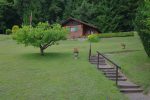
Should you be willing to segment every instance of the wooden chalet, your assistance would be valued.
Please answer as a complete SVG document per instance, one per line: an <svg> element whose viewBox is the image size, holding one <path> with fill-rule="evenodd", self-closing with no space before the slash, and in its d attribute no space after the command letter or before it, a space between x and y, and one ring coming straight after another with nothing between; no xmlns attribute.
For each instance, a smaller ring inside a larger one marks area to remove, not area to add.
<svg viewBox="0 0 150 100"><path fill-rule="evenodd" d="M68 18L68 19L63 22L62 21L62 26L68 28L70 32L69 38L78 38L88 36L90 34L96 34L100 33L100 32L97 27L94 26L82 21L78 20L74 18Z"/></svg>

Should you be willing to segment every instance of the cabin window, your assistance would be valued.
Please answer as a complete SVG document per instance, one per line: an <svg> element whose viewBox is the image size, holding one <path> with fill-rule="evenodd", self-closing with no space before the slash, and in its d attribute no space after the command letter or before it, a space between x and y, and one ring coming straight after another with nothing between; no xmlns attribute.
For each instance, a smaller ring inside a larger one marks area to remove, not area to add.
<svg viewBox="0 0 150 100"><path fill-rule="evenodd" d="M70 31L73 32L74 32L78 31L78 27L76 26L72 27L70 27Z"/></svg>

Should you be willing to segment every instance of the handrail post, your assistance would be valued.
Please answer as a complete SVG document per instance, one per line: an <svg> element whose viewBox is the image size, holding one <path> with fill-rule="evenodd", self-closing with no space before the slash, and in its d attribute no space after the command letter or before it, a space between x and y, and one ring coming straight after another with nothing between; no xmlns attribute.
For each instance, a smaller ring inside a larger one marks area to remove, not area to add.
<svg viewBox="0 0 150 100"><path fill-rule="evenodd" d="M90 62L91 54L91 41L90 43L89 54L89 60Z"/></svg>
<svg viewBox="0 0 150 100"><path fill-rule="evenodd" d="M116 66L116 86L118 86L118 66Z"/></svg>
<svg viewBox="0 0 150 100"><path fill-rule="evenodd" d="M98 60L97 69L99 66L99 57L100 55L110 62L111 63L116 67L116 81L115 79L116 83L117 87L118 85L118 78L119 74L118 76L119 72L118 73L119 69L120 69L122 68L115 63L109 59L99 52L97 50L98 56Z"/></svg>
<svg viewBox="0 0 150 100"><path fill-rule="evenodd" d="M96 61L98 61L97 65L97 69L99 69L99 58L100 54L98 52L98 60Z"/></svg>

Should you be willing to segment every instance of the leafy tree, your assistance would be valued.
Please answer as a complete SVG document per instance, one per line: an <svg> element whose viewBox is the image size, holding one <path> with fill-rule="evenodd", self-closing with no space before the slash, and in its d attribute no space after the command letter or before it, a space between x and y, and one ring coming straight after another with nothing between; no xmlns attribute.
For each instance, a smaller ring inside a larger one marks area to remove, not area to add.
<svg viewBox="0 0 150 100"><path fill-rule="evenodd" d="M13 35L13 39L14 39L19 43L25 44L25 46L31 45L35 47L39 47L40 49L41 55L44 55L44 50L50 46L54 45L57 41L64 39L65 39L65 38L67 34L68 33L66 29L61 27L62 26L58 24L54 24L50 26L48 23L42 23L40 22L36 27L24 26L20 29L14 34Z"/></svg>
<svg viewBox="0 0 150 100"><path fill-rule="evenodd" d="M88 41L91 42L99 42L100 39L98 34L90 34L92 35L88 35Z"/></svg>
<svg viewBox="0 0 150 100"><path fill-rule="evenodd" d="M139 34L141 39L144 46L144 48L148 56L150 57L150 1L149 0L145 0L143 4L139 7L139 9L136 20L136 30L137 30Z"/></svg>

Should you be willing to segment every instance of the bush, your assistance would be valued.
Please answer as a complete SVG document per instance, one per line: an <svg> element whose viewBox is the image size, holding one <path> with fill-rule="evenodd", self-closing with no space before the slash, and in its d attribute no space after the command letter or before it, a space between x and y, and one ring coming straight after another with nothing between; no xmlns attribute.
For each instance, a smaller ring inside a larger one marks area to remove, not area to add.
<svg viewBox="0 0 150 100"><path fill-rule="evenodd" d="M150 10L150 1L148 0L147 1L145 0L143 4L139 7L139 9L136 19L136 29L138 32L144 46L144 48L148 56L150 57L150 12L149 14Z"/></svg>
<svg viewBox="0 0 150 100"><path fill-rule="evenodd" d="M7 29L6 32L7 36L8 35L12 33L11 29Z"/></svg>
<svg viewBox="0 0 150 100"><path fill-rule="evenodd" d="M18 25L14 25L12 28L12 33L14 33L18 31L19 30L19 26Z"/></svg>
<svg viewBox="0 0 150 100"><path fill-rule="evenodd" d="M106 38L119 37L123 37L134 36L134 32L121 32L117 33L105 33L99 34L99 37L102 38Z"/></svg>
<svg viewBox="0 0 150 100"><path fill-rule="evenodd" d="M88 41L93 42L98 42L99 41L99 37L98 34L92 34L88 36Z"/></svg>

